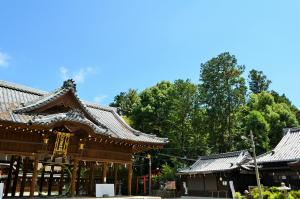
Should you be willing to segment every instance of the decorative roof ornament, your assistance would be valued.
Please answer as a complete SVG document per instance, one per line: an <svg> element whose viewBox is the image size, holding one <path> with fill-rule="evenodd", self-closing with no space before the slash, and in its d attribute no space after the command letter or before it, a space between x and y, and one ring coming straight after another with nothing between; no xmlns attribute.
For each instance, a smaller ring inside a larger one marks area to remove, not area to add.
<svg viewBox="0 0 300 199"><path fill-rule="evenodd" d="M71 88L75 91L73 92L76 92L76 85L74 80L72 79L68 79L67 81L66 79L63 83L62 89L67 89Z"/></svg>

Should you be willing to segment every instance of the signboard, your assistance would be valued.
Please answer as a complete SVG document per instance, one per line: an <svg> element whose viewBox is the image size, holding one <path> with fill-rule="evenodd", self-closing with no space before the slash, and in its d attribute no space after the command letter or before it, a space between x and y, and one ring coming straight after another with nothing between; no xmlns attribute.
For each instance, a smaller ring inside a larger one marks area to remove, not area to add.
<svg viewBox="0 0 300 199"><path fill-rule="evenodd" d="M111 197L115 196L114 191L114 184L96 184L96 197L103 197L103 195L109 195L107 196Z"/></svg>
<svg viewBox="0 0 300 199"><path fill-rule="evenodd" d="M57 132L57 135L55 144L53 152L53 157L57 155L63 155L64 158L67 154L67 151L69 143L70 137L73 135L69 133L59 132Z"/></svg>
<svg viewBox="0 0 300 199"><path fill-rule="evenodd" d="M176 182L174 181L167 181L165 187L166 190L176 190Z"/></svg>

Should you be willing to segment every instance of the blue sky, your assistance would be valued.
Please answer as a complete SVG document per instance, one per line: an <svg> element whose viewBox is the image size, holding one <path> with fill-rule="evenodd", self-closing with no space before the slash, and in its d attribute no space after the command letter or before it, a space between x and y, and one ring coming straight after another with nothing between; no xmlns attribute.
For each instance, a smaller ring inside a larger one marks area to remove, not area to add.
<svg viewBox="0 0 300 199"><path fill-rule="evenodd" d="M1 0L0 5L0 79L19 83L49 91L61 86L63 79L72 77L77 80L78 91L81 98L106 104L110 103L115 95L130 88L136 88L140 90L153 85L161 80L190 79L198 83L200 64L221 53L227 51L236 56L240 64L245 64L247 71L253 68L261 70L273 81L271 88L285 94L300 108L300 93L298 89L298 82L300 70L300 1L287 1L265 0L249 1L197 0L193 1L165 0L128 0L62 1L58 0L38 1Z"/></svg>

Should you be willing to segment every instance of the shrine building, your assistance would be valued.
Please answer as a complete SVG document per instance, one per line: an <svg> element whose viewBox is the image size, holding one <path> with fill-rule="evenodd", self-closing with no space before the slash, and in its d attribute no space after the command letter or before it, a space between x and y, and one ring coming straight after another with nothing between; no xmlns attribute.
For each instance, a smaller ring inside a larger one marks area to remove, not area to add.
<svg viewBox="0 0 300 199"><path fill-rule="evenodd" d="M0 181L4 183L4 196L24 196L53 195L53 191L60 195L74 196L95 194L95 183L107 183L109 177L111 183L115 184L115 193L120 187L120 183L127 187L125 194L132 195L133 154L148 150L161 148L167 143L167 139L140 132L130 127L118 113L116 108L103 106L83 101L76 95L76 86L73 80L66 80L62 87L52 92L47 92L0 80ZM119 169L127 172L125 179L119 179Z"/></svg>

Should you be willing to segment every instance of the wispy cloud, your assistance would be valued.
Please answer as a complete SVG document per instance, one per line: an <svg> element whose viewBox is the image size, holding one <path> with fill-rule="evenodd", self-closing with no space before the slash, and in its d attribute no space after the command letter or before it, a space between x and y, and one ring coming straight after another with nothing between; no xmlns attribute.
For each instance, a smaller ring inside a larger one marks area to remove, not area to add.
<svg viewBox="0 0 300 199"><path fill-rule="evenodd" d="M70 79L70 78L74 79L76 83L84 83L86 78L86 76L91 75L89 74L94 74L96 72L95 68L91 67L82 68L78 71L74 72L69 70L68 68L64 67L60 67L59 70L60 75L63 80Z"/></svg>
<svg viewBox="0 0 300 199"><path fill-rule="evenodd" d="M10 57L5 53L0 51L0 68L3 67L7 67L9 65L9 61Z"/></svg>
<svg viewBox="0 0 300 199"><path fill-rule="evenodd" d="M94 102L98 103L102 103L104 99L105 100L108 96L106 95L100 95L93 98L93 100Z"/></svg>
<svg viewBox="0 0 300 199"><path fill-rule="evenodd" d="M68 69L64 67L60 67L59 69L60 75L63 80L65 80L69 78L68 73Z"/></svg>

